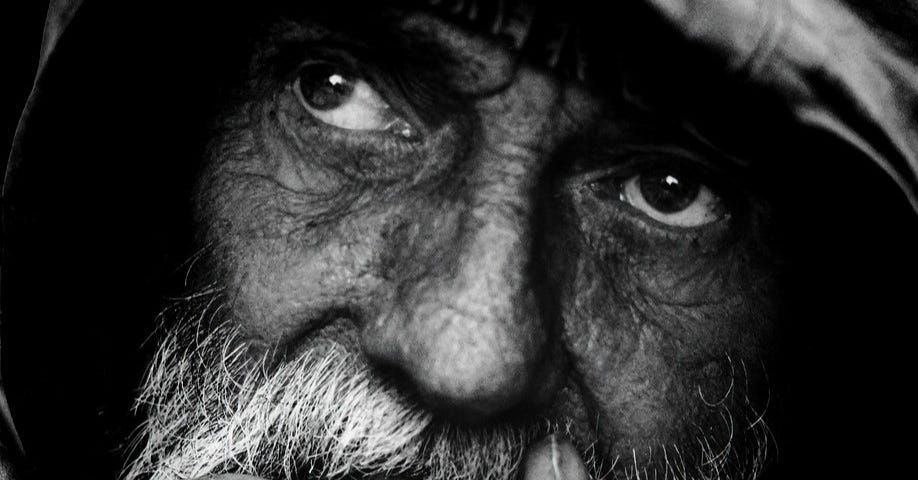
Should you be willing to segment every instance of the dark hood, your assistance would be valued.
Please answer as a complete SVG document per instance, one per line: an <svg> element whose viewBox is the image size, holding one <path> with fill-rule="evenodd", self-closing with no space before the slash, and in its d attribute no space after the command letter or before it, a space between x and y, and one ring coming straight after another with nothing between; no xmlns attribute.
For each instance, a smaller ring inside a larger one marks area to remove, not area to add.
<svg viewBox="0 0 918 480"><path fill-rule="evenodd" d="M192 247L191 191L208 119L217 108L214 87L243 46L235 31L245 19L244 9L206 2L190 7L178 2L57 1L49 14L40 68L10 155L2 193L2 349L2 379L9 410L4 408L7 447L19 451L39 475L50 477L80 471L79 478L113 478L129 446L123 443L138 422L129 408L151 347L145 343L164 298L181 283L176 274ZM775 182L788 182L782 210L792 213L785 236L801 265L792 280L798 323L791 327L788 358L805 358L819 365L801 370L819 375L819 381L790 380L791 399L803 405L789 415L811 422L789 447L822 438L827 430L861 435L886 433L856 426L868 420L863 411L884 410L885 402L867 399L864 389L895 382L904 372L902 328L915 316L908 301L915 288L918 191L918 61L906 40L917 32L918 12L901 2L854 2L881 34L865 39L849 57L837 59L839 70L811 78L820 104L799 122L801 149L820 154L775 176ZM827 398L847 398L832 405L832 413L853 413L843 430L808 416Z"/></svg>

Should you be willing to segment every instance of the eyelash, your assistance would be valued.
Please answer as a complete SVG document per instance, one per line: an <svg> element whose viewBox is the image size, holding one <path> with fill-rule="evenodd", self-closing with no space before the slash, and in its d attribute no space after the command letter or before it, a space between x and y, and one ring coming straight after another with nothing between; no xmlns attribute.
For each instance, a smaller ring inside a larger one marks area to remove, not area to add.
<svg viewBox="0 0 918 480"><path fill-rule="evenodd" d="M331 139L355 141L362 146L371 147L377 146L387 148L396 145L402 150L411 150L423 141L429 132L424 124L413 112L412 108L402 92L397 92L398 88L393 86L396 82L391 79L386 80L386 73L370 61L364 65L352 56L340 51L330 51L321 49L316 52L311 52L308 59L299 63L286 77L284 87L287 93L302 102L303 100L297 90L298 79L306 68L325 64L333 66L340 65L341 72L356 82L361 82L368 86L392 112L412 133L409 137L400 131L367 129L353 129L337 127L329 124L308 111L302 117L317 130L327 131ZM302 110L308 110L303 105Z"/></svg>
<svg viewBox="0 0 918 480"><path fill-rule="evenodd" d="M572 178L570 182L570 187L596 200L606 214L611 215L613 223L620 223L619 218L657 238L679 241L694 241L700 238L723 238L728 231L736 229L745 211L742 201L742 190L736 185L724 180L725 175L710 165L704 158L684 153L674 154L675 150L662 149L656 150L640 149L640 153L618 154L614 159L615 165L595 170ZM617 193L628 179L655 169L672 166L677 169L694 170L691 175L714 192L719 197L727 212L725 217L708 224L692 227L680 227L666 224L654 219L630 204L618 198L617 194L612 198L603 198L597 191L605 181L614 184ZM607 164L611 161L607 158L602 162Z"/></svg>
<svg viewBox="0 0 918 480"><path fill-rule="evenodd" d="M597 198L597 186L611 181L617 192L622 192L624 183L635 176L659 167L676 165L683 170L699 170L698 174L693 172L689 175L716 193L728 212L725 217L699 226L674 226L652 218L630 203L620 199L611 202L606 198L603 203L615 209L617 214L659 236L682 238L697 237L699 233L722 228L724 224L733 224L738 213L737 203L733 186L725 185L717 171L702 157L677 147L656 146L652 147L631 147L612 152L604 152L598 161L608 165L612 157L617 165L592 172L578 179L580 185L589 187L590 194ZM384 130L350 130L329 125L305 111L299 117L302 123L309 123L309 135L317 135L327 142L346 149L369 149L379 154L379 158L404 158L417 154L427 132L421 131L420 142L403 138ZM338 48L318 47L310 50L308 59L300 62L287 76L286 87L289 93L296 96L294 84L304 68L317 63L340 64L343 71L366 82L402 117L406 117L398 107L406 108L408 101L392 101L393 95L399 95L391 85L396 82L383 80L385 72L372 62L361 62L354 56ZM409 116L416 122L418 117Z"/></svg>
<svg viewBox="0 0 918 480"><path fill-rule="evenodd" d="M297 76L301 69L319 62L326 62L322 60L311 59L307 62L302 62L294 72L286 77L283 87L284 94L294 99L300 111L298 111L296 117L303 127L308 130L302 133L320 134L328 140L343 143L352 143L356 146L371 147L379 147L383 150L396 145L403 147L398 150L412 150L411 146L415 146L419 141L406 139L387 131L377 130L353 130L332 126L315 117L301 105L296 88ZM375 89L383 100L390 104L391 93L386 89L378 87L378 83L372 74L358 77ZM362 75L359 71L353 75ZM401 115L400 110L395 112Z"/></svg>

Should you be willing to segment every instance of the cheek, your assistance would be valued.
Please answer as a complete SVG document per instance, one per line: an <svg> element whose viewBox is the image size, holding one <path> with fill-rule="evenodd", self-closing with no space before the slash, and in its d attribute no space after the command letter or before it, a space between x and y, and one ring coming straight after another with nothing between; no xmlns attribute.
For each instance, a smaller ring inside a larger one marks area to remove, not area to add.
<svg viewBox="0 0 918 480"><path fill-rule="evenodd" d="M636 254L627 248L598 248L588 241L567 240L564 257L556 258L562 284L562 336L571 356L585 398L598 417L596 434L609 451L630 456L632 448L674 443L697 435L699 429L715 435L730 435L723 423L720 407L710 407L710 398L720 399L731 392L724 402L743 402L750 393L730 387L737 379L732 363L759 365L770 343L770 331L775 309L770 266L745 253L755 248L742 241L730 246L721 256L706 259L702 253L671 255L662 247L657 255ZM679 290L678 284L692 285L690 294ZM678 301L690 297L693 302ZM678 275L680 282L670 280ZM695 276L681 273L691 271Z"/></svg>
<svg viewBox="0 0 918 480"><path fill-rule="evenodd" d="M341 231L333 234L342 239L320 245L305 246L289 239L238 239L231 244L229 256L233 264L231 278L226 282L234 291L234 319L250 337L274 345L286 345L308 333L342 317L351 317L364 306L380 281L371 271L374 258L370 236L364 243L349 242L343 239L355 238L355 231Z"/></svg>
<svg viewBox="0 0 918 480"><path fill-rule="evenodd" d="M202 248L208 261L197 266L208 271L203 277L226 289L225 296L232 304L230 319L235 322L254 340L273 345L287 343L329 321L328 313L360 308L379 281L371 272L384 215L373 209L365 209L358 218L343 220L341 212L356 207L358 196L349 194L338 177L331 192L291 190L287 182L294 159L287 140L279 136L263 104L255 102L241 108L235 116L225 121L228 131L213 142L209 150L209 163L198 185L197 215ZM316 168L312 174L297 172L311 179L332 174ZM321 182L326 188L333 182Z"/></svg>
<svg viewBox="0 0 918 480"><path fill-rule="evenodd" d="M242 326L252 339L281 346L339 318L374 318L390 291L383 277L391 276L392 264L417 265L422 245L417 250L392 249L392 231L405 210L422 211L431 203L423 193L440 171L432 167L412 175L413 183L392 181L386 175L400 178L401 170L415 171L420 162L436 166L450 165L452 153L458 150L455 130L441 130L423 147L406 156L389 148L356 147L322 137L313 129L291 127L292 117L284 114L284 97L251 101L225 122L227 132L211 144L209 164L199 184L198 220L203 229L201 237L212 261L208 266L233 302L233 320ZM404 253L403 258L393 255L396 250Z"/></svg>
<svg viewBox="0 0 918 480"><path fill-rule="evenodd" d="M667 356L666 340L661 332L653 328L641 318L630 302L617 296L613 287L594 269L584 266L578 281L577 293L563 312L563 337L572 357L575 371L580 381L585 401L589 403L598 418L596 433L607 449L615 451L619 446L630 448L644 443L655 444L674 429L673 420L686 401L672 396L683 396L684 392L674 391L676 375L673 363Z"/></svg>

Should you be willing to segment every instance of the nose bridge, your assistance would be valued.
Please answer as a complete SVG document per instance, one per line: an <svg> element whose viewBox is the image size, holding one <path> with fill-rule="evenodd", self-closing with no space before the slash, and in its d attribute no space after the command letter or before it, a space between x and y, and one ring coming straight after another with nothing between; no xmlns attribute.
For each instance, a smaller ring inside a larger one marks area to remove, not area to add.
<svg viewBox="0 0 918 480"><path fill-rule="evenodd" d="M492 178L472 193L474 205L460 216L454 238L447 239L442 262L448 266L441 273L416 284L414 294L404 307L403 318L395 326L401 330L398 342L407 342L408 354L402 365L430 400L456 411L462 410L475 415L492 413L514 406L529 388L535 365L539 363L545 338L545 327L532 291L532 280L527 274L531 247L528 235L531 210L520 183L514 186ZM522 183L526 178L505 179Z"/></svg>
<svg viewBox="0 0 918 480"><path fill-rule="evenodd" d="M482 369L524 368L538 352L540 343L544 341L542 320L532 293L532 279L528 272L531 259L532 193L540 160L535 152L516 152L511 156L487 144L473 161L479 166L475 174L478 179L470 182L469 205L460 204L457 208L468 208L460 216L459 228L452 240L451 274L426 287L433 296L426 305L419 304L420 309L440 309L444 328L439 333L449 340L465 336L465 346L473 346L468 353L477 352L482 362L494 362L491 366L478 365ZM456 361L468 355L457 355ZM466 357L467 362L480 363ZM493 375L502 376L496 370Z"/></svg>
<svg viewBox="0 0 918 480"><path fill-rule="evenodd" d="M547 328L534 293L530 272L533 206L538 179L550 150L545 143L552 105L543 91L541 109L532 100L531 93L507 91L498 98L483 100L480 106L481 131L472 153L463 163L461 186L452 198L414 222L412 240L396 247L438 252L424 261L433 263L423 273L410 280L400 279L393 308L366 329L362 340L369 357L402 371L426 400L461 416L487 416L512 408L537 387L535 383L544 360ZM406 263L418 260L408 252L399 256Z"/></svg>

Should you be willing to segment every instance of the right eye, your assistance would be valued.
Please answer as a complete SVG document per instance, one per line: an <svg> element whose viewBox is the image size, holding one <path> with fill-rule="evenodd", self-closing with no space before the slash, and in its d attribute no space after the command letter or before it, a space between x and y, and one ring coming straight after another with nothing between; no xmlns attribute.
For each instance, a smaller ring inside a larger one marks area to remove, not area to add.
<svg viewBox="0 0 918 480"><path fill-rule="evenodd" d="M324 62L317 62L302 66L293 84L293 89L301 105L316 119L331 126L348 130L389 132L407 138L416 137L416 130L394 110L366 80L335 64Z"/></svg>

